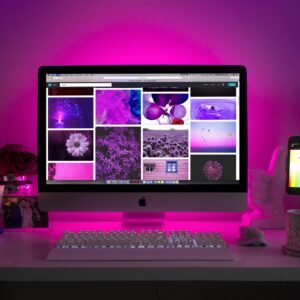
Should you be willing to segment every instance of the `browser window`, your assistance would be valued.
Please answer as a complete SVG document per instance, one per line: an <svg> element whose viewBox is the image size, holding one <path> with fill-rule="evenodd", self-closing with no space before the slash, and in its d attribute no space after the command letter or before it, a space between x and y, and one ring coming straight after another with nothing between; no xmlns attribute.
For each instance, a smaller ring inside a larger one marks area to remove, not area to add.
<svg viewBox="0 0 300 300"><path fill-rule="evenodd" d="M240 144L239 139L240 131L240 95L239 74L231 73L219 74L180 74L47 74L46 79L46 156L47 184L79 184L238 184L240 179Z"/></svg>

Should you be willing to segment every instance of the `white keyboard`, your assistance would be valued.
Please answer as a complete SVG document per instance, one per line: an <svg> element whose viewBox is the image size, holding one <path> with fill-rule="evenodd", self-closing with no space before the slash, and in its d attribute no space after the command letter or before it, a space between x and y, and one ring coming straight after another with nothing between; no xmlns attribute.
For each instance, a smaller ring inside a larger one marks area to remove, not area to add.
<svg viewBox="0 0 300 300"><path fill-rule="evenodd" d="M210 233L182 231L168 231L170 232L156 230L138 231L129 231L125 230L119 231L103 231L84 231L74 232L66 231L49 253L48 258L49 261L212 261L227 261L234 260L233 252L229 249L226 243L222 238L219 233Z"/></svg>

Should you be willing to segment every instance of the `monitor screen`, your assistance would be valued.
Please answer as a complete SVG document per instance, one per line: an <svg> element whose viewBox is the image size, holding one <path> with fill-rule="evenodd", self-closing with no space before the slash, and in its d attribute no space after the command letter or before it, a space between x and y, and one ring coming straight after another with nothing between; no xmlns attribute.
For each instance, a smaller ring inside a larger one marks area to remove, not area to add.
<svg viewBox="0 0 300 300"><path fill-rule="evenodd" d="M246 148L245 79L240 68L204 67L193 68L147 67L97 67L44 67L40 69L39 100L39 149L40 165L39 188L43 191L112 191L114 188L119 191L217 191L245 191L246 183Z"/></svg>

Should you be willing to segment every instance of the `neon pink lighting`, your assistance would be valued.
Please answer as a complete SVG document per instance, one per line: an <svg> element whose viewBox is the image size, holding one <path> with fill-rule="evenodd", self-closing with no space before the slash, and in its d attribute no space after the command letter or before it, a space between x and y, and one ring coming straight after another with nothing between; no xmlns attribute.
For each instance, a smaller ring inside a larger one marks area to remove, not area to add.
<svg viewBox="0 0 300 300"><path fill-rule="evenodd" d="M220 232L225 239L230 243L235 242L238 236L239 228L240 224L238 214L228 214L228 218L224 217L227 214L217 213L208 214L190 213L166 213L164 222L160 225L156 224L146 224L134 225L123 222L123 213L84 213L50 213L50 228L51 232L55 237L59 237L64 231L69 230L75 231L84 230L102 230L106 231L113 230L137 230L137 231L146 229L175 230L182 230L186 229L191 231L210 232Z"/></svg>
<svg viewBox="0 0 300 300"><path fill-rule="evenodd" d="M274 147L287 144L287 136L300 134L300 116L298 73L300 39L295 38L299 33L298 1L287 1L281 5L274 4L270 10L270 1L261 1L259 9L254 1L230 0L228 4L217 10L215 1L206 1L188 0L183 3L174 1L170 7L169 1L151 0L151 7L145 7L143 1L138 0L114 2L91 0L88 5L83 4L72 7L72 13L65 15L69 8L69 1L61 1L59 8L51 0L35 1L34 6L25 1L0 1L1 54L3 58L1 79L5 88L1 90L0 113L1 144L18 143L25 145L29 151L36 151L37 147L37 83L37 70L40 65L133 64L244 64L248 70L248 99L249 167L266 169ZM243 26L236 26L236 15L243 20ZM300 204L298 200L290 199L294 208ZM175 217L181 218L183 214L171 213ZM227 214L220 214L219 217L227 218ZM207 212L206 217L214 216ZM36 191L36 184L31 187ZM67 218L69 214L62 213Z"/></svg>
<svg viewBox="0 0 300 300"><path fill-rule="evenodd" d="M5 29L1 33L3 63L2 68L6 70L2 77L6 88L2 90L2 99L0 112L1 128L1 143L19 143L27 146L29 151L36 151L37 141L35 134L27 134L37 132L37 90L36 86L37 70L40 65L139 64L243 64L248 68L249 154L249 167L254 168L263 168L267 165L272 151L277 145L285 144L288 136L299 134L300 130L297 82L297 68L291 68L289 63L284 64L287 56L291 62L299 62L298 53L300 40L294 38L298 33L297 2L283 4L286 13L282 14L282 6L275 4L270 12L268 1L261 3L259 9L250 1L230 0L230 5L222 7L222 10L216 10L214 1L204 1L188 0L185 6L175 2L171 7L167 1L152 0L156 12L149 11L141 1L133 0L126 4L126 8L113 2L89 1L89 5L78 5L72 9L72 14L64 14L68 9L68 2L60 3L60 10L49 0L39 1L33 5L20 0L14 1L0 1L0 26ZM243 19L243 26L235 26L232 20L238 15ZM265 48L266 43L270 49L277 49L266 54ZM14 125L7 131L4 124L11 124L12 120ZM54 29L47 26L55 20ZM278 32L285 32L283 41ZM293 47L289 47L289 41L293 41ZM26 60L20 53L26 53ZM288 90L283 89L284 86L290 86ZM99 20L99 11L103 12ZM252 26L255 17L256 26ZM14 88L17 81L19 88ZM279 21L274 23L274 18Z"/></svg>

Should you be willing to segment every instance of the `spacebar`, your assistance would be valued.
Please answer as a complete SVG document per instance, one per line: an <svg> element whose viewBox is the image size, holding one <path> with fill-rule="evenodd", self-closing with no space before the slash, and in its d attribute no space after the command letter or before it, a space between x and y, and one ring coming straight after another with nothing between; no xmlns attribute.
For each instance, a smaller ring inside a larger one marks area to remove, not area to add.
<svg viewBox="0 0 300 300"><path fill-rule="evenodd" d="M149 248L84 248L53 248L50 252L47 258L48 261L181 261L230 261L234 260L234 255L230 248Z"/></svg>

